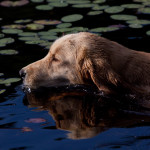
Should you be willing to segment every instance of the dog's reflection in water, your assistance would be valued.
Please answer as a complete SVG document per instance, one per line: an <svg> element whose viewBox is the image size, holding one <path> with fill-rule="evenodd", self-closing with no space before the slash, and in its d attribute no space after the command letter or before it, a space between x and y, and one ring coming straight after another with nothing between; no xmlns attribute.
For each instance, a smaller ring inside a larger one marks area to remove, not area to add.
<svg viewBox="0 0 150 150"><path fill-rule="evenodd" d="M90 138L110 128L115 127L132 127L142 125L146 123L150 122L150 117L148 114L148 110L145 111L139 106L134 103L135 102L131 103L132 100L120 100L120 101L110 98L102 96L98 96L88 92L75 90L64 92L64 90L47 90L43 91L39 91L27 93L24 102L30 107L37 107L42 110L48 110L50 115L51 115L56 123L56 128L69 131L68 138L75 139L79 139ZM137 112L139 113L134 113Z"/></svg>

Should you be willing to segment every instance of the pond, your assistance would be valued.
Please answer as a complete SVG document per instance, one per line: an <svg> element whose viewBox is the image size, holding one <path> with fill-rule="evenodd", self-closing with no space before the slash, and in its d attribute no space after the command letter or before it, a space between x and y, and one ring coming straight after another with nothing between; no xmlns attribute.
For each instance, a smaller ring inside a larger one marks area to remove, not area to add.
<svg viewBox="0 0 150 150"><path fill-rule="evenodd" d="M19 70L23 67L31 63L44 57L48 52L50 46L54 40L66 34L84 31L91 32L115 41L129 48L149 52L150 32L150 0L60 0L26 0L12 1L1 0L0 5L0 61L1 65L0 70L0 150L16 150L27 149L46 150L50 149L55 150L59 149L70 150L106 150L117 149L124 150L128 149L139 150L146 150L150 149L150 113L148 108L144 108L136 103L133 97L126 98L128 99L120 98L120 102L116 99L95 94L95 91L89 87L78 86L58 88L45 88L29 93L24 93L22 89L22 82L18 74Z"/></svg>

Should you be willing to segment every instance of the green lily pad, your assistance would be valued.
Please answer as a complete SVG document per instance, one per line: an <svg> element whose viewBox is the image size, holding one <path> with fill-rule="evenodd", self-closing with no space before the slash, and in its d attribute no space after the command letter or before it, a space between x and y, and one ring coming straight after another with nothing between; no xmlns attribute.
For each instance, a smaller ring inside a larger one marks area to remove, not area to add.
<svg viewBox="0 0 150 150"><path fill-rule="evenodd" d="M94 0L93 3L99 4L104 3L107 1L105 0Z"/></svg>
<svg viewBox="0 0 150 150"><path fill-rule="evenodd" d="M124 9L124 8L120 6L111 6L113 7L109 7L104 10L106 13L111 13L109 14L114 13L119 13L125 10Z"/></svg>
<svg viewBox="0 0 150 150"><path fill-rule="evenodd" d="M4 74L4 73L0 73L0 77L5 75Z"/></svg>
<svg viewBox="0 0 150 150"><path fill-rule="evenodd" d="M42 36L50 36L58 34L55 32L43 31L42 31L37 33L39 34L37 35Z"/></svg>
<svg viewBox="0 0 150 150"><path fill-rule="evenodd" d="M73 15L64 16L61 20L64 22L73 22L81 20L83 17L82 15L78 14L71 14Z"/></svg>
<svg viewBox="0 0 150 150"><path fill-rule="evenodd" d="M98 5L94 4L76 4L71 6L74 8L91 8Z"/></svg>
<svg viewBox="0 0 150 150"><path fill-rule="evenodd" d="M132 0L135 2L150 2L150 0Z"/></svg>
<svg viewBox="0 0 150 150"><path fill-rule="evenodd" d="M98 27L100 28L96 28L89 30L92 32L110 32L114 31L119 30L119 27Z"/></svg>
<svg viewBox="0 0 150 150"><path fill-rule="evenodd" d="M0 89L0 94L2 94L7 90L4 89Z"/></svg>
<svg viewBox="0 0 150 150"><path fill-rule="evenodd" d="M149 36L150 36L150 30L145 33Z"/></svg>
<svg viewBox="0 0 150 150"><path fill-rule="evenodd" d="M11 25L5 25L1 27L4 29L23 29L24 27L24 25L13 24Z"/></svg>
<svg viewBox="0 0 150 150"><path fill-rule="evenodd" d="M17 34L23 32L22 30L18 29L3 29L2 32L8 34Z"/></svg>
<svg viewBox="0 0 150 150"><path fill-rule="evenodd" d="M13 83L17 82L21 80L20 78L10 78L8 79L2 80L1 79L0 84L4 84L5 86L9 86Z"/></svg>
<svg viewBox="0 0 150 150"><path fill-rule="evenodd" d="M61 23L61 21L55 20L37 20L33 22L37 24L48 25L56 25Z"/></svg>
<svg viewBox="0 0 150 150"><path fill-rule="evenodd" d="M91 9L94 10L103 10L109 7L109 5L104 5L100 6L98 5L96 6L95 6Z"/></svg>
<svg viewBox="0 0 150 150"><path fill-rule="evenodd" d="M121 6L121 7L129 9L136 9L144 6L140 4L124 4L122 5Z"/></svg>
<svg viewBox="0 0 150 150"><path fill-rule="evenodd" d="M150 7L146 7L144 8L140 8L139 7L138 12L145 14L150 14Z"/></svg>
<svg viewBox="0 0 150 150"><path fill-rule="evenodd" d="M5 47L7 45L4 43L0 43L0 48Z"/></svg>
<svg viewBox="0 0 150 150"><path fill-rule="evenodd" d="M28 24L26 25L27 29L32 30L40 30L44 28L44 25L38 24L32 23L34 24Z"/></svg>
<svg viewBox="0 0 150 150"><path fill-rule="evenodd" d="M129 27L132 28L141 28L144 27L140 24L130 24Z"/></svg>
<svg viewBox="0 0 150 150"><path fill-rule="evenodd" d="M16 7L25 5L29 3L29 1L27 0L22 0L14 1L6 0L5 2L5 0L1 2L0 5L4 7Z"/></svg>
<svg viewBox="0 0 150 150"><path fill-rule="evenodd" d="M45 1L43 0L31 0L31 2L36 3L41 3Z"/></svg>
<svg viewBox="0 0 150 150"><path fill-rule="evenodd" d="M31 32L24 32L20 33L17 35L26 37L35 36L33 37L37 36L37 33Z"/></svg>
<svg viewBox="0 0 150 150"><path fill-rule="evenodd" d="M2 38L4 39L0 39L0 44L10 44L14 42L15 40L12 38Z"/></svg>
<svg viewBox="0 0 150 150"><path fill-rule="evenodd" d="M72 24L70 23L62 23L58 25L57 24L57 28L67 28L72 26Z"/></svg>
<svg viewBox="0 0 150 150"><path fill-rule="evenodd" d="M130 20L126 22L129 24L135 24L142 25L146 25L150 24L150 20L147 20L138 19L134 20Z"/></svg>
<svg viewBox="0 0 150 150"><path fill-rule="evenodd" d="M0 55L14 55L18 54L18 51L10 49L6 50L0 50Z"/></svg>
<svg viewBox="0 0 150 150"><path fill-rule="evenodd" d="M39 43L40 46L45 47L46 47L46 50L48 48L49 49L52 44L52 42L47 41Z"/></svg>
<svg viewBox="0 0 150 150"><path fill-rule="evenodd" d="M52 10L54 8L52 6L48 5L40 5L36 6L36 9L46 11Z"/></svg>
<svg viewBox="0 0 150 150"><path fill-rule="evenodd" d="M50 41L48 40L53 41L55 40L59 37L55 36L40 36L40 39L45 40L47 40Z"/></svg>
<svg viewBox="0 0 150 150"><path fill-rule="evenodd" d="M57 2L49 3L50 6L55 7L67 7L69 5L67 3L63 2L59 1L61 2Z"/></svg>
<svg viewBox="0 0 150 150"><path fill-rule="evenodd" d="M18 20L14 21L14 23L21 24L23 24L28 23L32 21L31 19L25 19L23 20Z"/></svg>
<svg viewBox="0 0 150 150"><path fill-rule="evenodd" d="M75 0L68 0L67 3L72 4L87 4L91 2L88 0L79 0L81 1L77 0L79 1Z"/></svg>
<svg viewBox="0 0 150 150"><path fill-rule="evenodd" d="M4 34L0 34L0 38L3 38L5 35Z"/></svg>
<svg viewBox="0 0 150 150"><path fill-rule="evenodd" d="M91 15L91 16L95 15L99 15L103 13L103 11L90 11L90 13L89 11L87 15Z"/></svg>
<svg viewBox="0 0 150 150"><path fill-rule="evenodd" d="M137 19L137 17L133 15L119 14L117 15L111 15L110 17L115 20L123 20L124 21L133 20Z"/></svg>
<svg viewBox="0 0 150 150"><path fill-rule="evenodd" d="M22 37L18 38L19 40L24 41L34 41L39 40L38 36L37 38L33 36L29 36L31 37Z"/></svg>
<svg viewBox="0 0 150 150"><path fill-rule="evenodd" d="M31 44L38 45L42 43L45 43L46 41L38 39L39 40L35 40L33 39L31 40L26 40L25 44L26 43L27 44Z"/></svg>

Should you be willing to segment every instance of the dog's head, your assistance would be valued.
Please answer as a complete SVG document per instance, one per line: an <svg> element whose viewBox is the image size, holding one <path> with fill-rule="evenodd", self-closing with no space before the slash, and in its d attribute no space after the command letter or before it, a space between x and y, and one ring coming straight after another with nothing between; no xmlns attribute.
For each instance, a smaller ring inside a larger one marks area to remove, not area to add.
<svg viewBox="0 0 150 150"><path fill-rule="evenodd" d="M25 67L21 69L20 74L24 80L24 85L33 88L37 88L41 86L47 87L54 86L58 86L74 84L91 84L95 85L102 90L106 90L106 87L111 84L116 85L118 81L117 78L119 77L115 73L110 66L109 61L109 52L104 49L110 49L111 43L108 42L108 40L91 33L82 32L80 33L66 35L56 40L51 47L46 57Z"/></svg>

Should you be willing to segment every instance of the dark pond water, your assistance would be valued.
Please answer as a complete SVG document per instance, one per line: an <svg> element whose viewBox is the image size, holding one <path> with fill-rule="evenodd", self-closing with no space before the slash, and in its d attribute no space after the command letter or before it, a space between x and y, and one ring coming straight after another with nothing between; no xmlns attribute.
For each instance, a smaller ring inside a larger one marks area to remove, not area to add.
<svg viewBox="0 0 150 150"><path fill-rule="evenodd" d="M22 0L18 1L0 1L0 65L1 63L0 72L0 150L19 150L24 149L55 150L59 149L66 150L109 150L113 149L128 150L150 150L150 114L147 102L147 108L141 107L138 102L131 97L126 99L122 98L118 99L95 95L93 90L88 87L82 87L82 86L45 89L25 94L21 88L22 83L18 75L19 70L24 66L45 56L48 52L48 48L56 38L69 33L84 31L93 32L102 36L118 42L130 48L150 52L149 44L150 40L150 0L75 0ZM65 16L76 14L72 17L65 17Z"/></svg>

